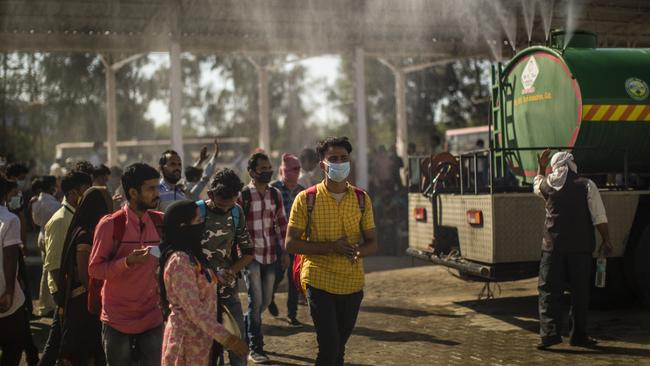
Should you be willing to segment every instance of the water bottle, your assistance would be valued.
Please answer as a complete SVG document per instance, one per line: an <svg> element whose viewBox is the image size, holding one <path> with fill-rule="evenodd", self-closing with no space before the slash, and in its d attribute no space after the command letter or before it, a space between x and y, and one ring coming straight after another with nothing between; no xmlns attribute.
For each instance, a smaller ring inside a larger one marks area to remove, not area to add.
<svg viewBox="0 0 650 366"><path fill-rule="evenodd" d="M604 288L606 285L606 258L601 256L597 259L596 263L595 286L599 288Z"/></svg>

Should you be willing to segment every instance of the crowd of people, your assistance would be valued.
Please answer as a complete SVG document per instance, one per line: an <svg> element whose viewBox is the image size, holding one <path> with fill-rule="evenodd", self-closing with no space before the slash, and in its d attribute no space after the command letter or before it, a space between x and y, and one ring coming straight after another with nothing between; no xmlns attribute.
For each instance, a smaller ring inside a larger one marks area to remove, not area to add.
<svg viewBox="0 0 650 366"><path fill-rule="evenodd" d="M367 193L349 184L351 143L344 137L323 139L315 149L305 149L298 155L282 154L276 181L272 182L275 171L270 157L261 150L251 154L247 164L248 184L233 170L226 168L216 169L220 148L216 140L212 154L204 147L197 162L184 170L180 155L172 149L162 152L156 168L144 163L134 163L123 170L85 161L52 170L57 175L39 176L27 184L28 166L16 163L0 168L0 330L1 365L19 365L23 352L28 365L206 365L263 363L271 361L265 350L261 315L266 311L279 318L274 295L285 275L288 283L286 327L302 327L297 311L299 303L308 303L318 342L317 365L343 365L346 344L354 327L363 295L364 278L363 259L377 250L372 201ZM33 310L25 261L27 228L38 228L37 246L44 261L37 308ZM42 355L34 345L29 324L33 314L53 318ZM238 290L240 283L246 288L247 304L243 309Z"/></svg>

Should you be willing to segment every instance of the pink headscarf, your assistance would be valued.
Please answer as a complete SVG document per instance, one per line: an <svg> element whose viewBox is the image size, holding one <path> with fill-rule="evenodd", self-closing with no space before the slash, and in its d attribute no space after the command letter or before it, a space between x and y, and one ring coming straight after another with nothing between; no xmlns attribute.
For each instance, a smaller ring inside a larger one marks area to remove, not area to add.
<svg viewBox="0 0 650 366"><path fill-rule="evenodd" d="M294 155L286 153L282 155L282 162L279 169L279 175L284 182L293 185L297 184L298 179L300 171L300 163L298 158Z"/></svg>

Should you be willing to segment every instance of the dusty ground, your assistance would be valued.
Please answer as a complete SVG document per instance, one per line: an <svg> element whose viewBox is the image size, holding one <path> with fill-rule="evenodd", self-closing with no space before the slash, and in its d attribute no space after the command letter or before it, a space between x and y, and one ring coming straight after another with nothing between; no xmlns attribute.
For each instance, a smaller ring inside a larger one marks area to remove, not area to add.
<svg viewBox="0 0 650 366"><path fill-rule="evenodd" d="M406 257L377 257L367 260L366 267L368 272L365 296L357 325L347 347L346 363L350 365L563 365L650 365L650 312L636 308L607 312L592 312L590 322L591 334L602 340L600 349L594 350L576 349L564 344L551 352L539 352L533 346L537 342L536 279L502 283L495 299L476 300L484 284L464 281L450 274L446 268L419 264ZM307 325L301 329L290 329L281 320L264 313L264 328L266 348L275 365L313 365L317 349L315 337L307 307L299 306L299 319ZM33 326L37 341L42 345L46 331L46 321L34 321ZM285 314L286 293L282 292L276 295L281 314Z"/></svg>

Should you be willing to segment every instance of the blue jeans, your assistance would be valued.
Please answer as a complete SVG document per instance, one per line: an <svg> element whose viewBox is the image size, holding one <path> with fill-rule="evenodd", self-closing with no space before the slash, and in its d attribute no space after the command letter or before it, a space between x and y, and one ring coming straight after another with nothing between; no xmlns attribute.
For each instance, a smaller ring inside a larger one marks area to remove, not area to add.
<svg viewBox="0 0 650 366"><path fill-rule="evenodd" d="M229 287L225 289L223 293L219 295L219 301L221 301L232 315L237 322L241 334L245 337L245 331L243 311L239 298L237 290L238 286L236 284L234 288ZM245 366L247 363L247 359L238 357L232 352L228 352L229 361L231 366ZM224 365L223 357L219 360L218 365Z"/></svg>
<svg viewBox="0 0 650 366"><path fill-rule="evenodd" d="M244 320L246 329L247 341L251 350L255 352L263 352L262 320L261 315L267 308L272 300L275 277L276 264L261 264L254 260L246 268L243 272L248 294L248 309L245 315Z"/></svg>
<svg viewBox="0 0 650 366"><path fill-rule="evenodd" d="M293 254L289 254L289 265L287 270L285 271L282 269L281 260L276 261L276 276L273 291L273 302L274 300L274 296L277 290L278 286L281 282L286 272L288 290L287 288L287 314L288 318L293 319L297 318L298 295L298 291L294 282L292 273L295 257Z"/></svg>
<svg viewBox="0 0 650 366"><path fill-rule="evenodd" d="M138 334L125 334L103 323L102 336L102 340L108 366L124 366L136 363L142 366L160 366L161 362L163 337L164 325L162 324L145 332Z"/></svg>

